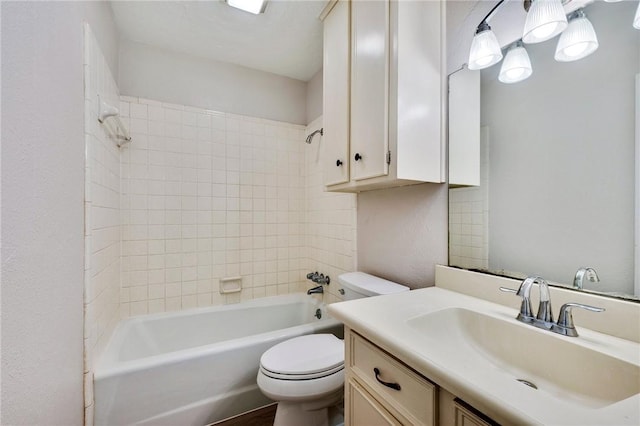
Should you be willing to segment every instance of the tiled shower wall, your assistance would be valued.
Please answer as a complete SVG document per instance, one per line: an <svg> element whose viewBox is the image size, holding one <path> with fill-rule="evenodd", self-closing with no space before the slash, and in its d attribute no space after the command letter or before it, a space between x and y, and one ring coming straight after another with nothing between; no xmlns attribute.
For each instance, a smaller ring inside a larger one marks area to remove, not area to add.
<svg viewBox="0 0 640 426"><path fill-rule="evenodd" d="M93 398L92 385L94 364L107 342L119 319L120 279L120 176L120 152L114 137L114 129L109 121L103 125L98 122L99 100L117 106L119 101L118 89L99 46L89 26L85 23L84 30L85 131L85 259L84 302L84 335L85 417L87 426L93 423Z"/></svg>
<svg viewBox="0 0 640 426"><path fill-rule="evenodd" d="M356 216L357 194L328 192L324 191L322 166L321 157L323 153L323 139L320 135L316 135L310 144L304 144L305 160L305 230L307 257L306 264L306 271L317 271L330 276L332 281L325 289L324 303L331 303L341 299L337 277L342 273L356 270ZM322 127L322 117L307 125L306 135ZM307 287L316 285L307 280Z"/></svg>
<svg viewBox="0 0 640 426"><path fill-rule="evenodd" d="M122 270L121 317L235 302L242 300L304 290L305 242L304 128L301 126L122 96L120 104L121 113L130 129L134 141L122 151L121 212L122 236ZM242 289L239 293L220 294L220 279L242 276Z"/></svg>

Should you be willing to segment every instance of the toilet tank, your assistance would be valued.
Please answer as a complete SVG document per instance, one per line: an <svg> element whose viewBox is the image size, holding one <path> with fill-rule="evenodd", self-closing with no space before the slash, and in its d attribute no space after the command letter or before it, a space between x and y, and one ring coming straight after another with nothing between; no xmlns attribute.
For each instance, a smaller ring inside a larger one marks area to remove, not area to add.
<svg viewBox="0 0 640 426"><path fill-rule="evenodd" d="M340 286L343 291L343 300L350 300L379 295L398 293L410 290L409 287L402 285L368 274L361 272L350 272L338 276L338 281Z"/></svg>

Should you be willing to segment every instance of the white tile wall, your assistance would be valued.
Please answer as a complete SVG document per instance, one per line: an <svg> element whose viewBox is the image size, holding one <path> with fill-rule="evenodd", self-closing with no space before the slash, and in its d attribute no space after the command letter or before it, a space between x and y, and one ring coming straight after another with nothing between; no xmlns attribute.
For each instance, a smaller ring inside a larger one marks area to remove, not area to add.
<svg viewBox="0 0 640 426"><path fill-rule="evenodd" d="M85 424L89 425L93 423L93 365L105 346L119 318L120 280L120 173L120 153L112 133L114 129L108 124L104 125L98 124L98 95L105 101L113 105L118 105L119 95L117 87L97 42L89 26L85 23L84 32L85 129L85 289L84 294L85 326L84 330L85 374Z"/></svg>
<svg viewBox="0 0 640 426"><path fill-rule="evenodd" d="M488 269L488 221L489 217L488 202L489 191L488 162L489 144L486 136L487 132L483 131L481 139L481 150L480 187L451 188L449 195L449 265L472 269Z"/></svg>
<svg viewBox="0 0 640 426"><path fill-rule="evenodd" d="M323 156L323 140L320 135L316 135L311 144L304 144L305 154L305 233L307 253L306 266L306 272L316 271L329 275L333 280L331 284L325 288L324 303L331 303L341 299L337 278L340 273L354 271L356 267L356 202L357 198L355 194L324 192L321 156ZM307 126L305 135L309 134L315 130L322 128L322 116ZM310 288L316 284L306 280L306 288Z"/></svg>
<svg viewBox="0 0 640 426"><path fill-rule="evenodd" d="M304 232L305 185L304 166L304 128L300 126L130 97L122 97L120 107L134 139L122 152L121 211L122 235L122 273L121 316L127 316L227 303L302 290L306 254ZM220 278L241 276L243 289L240 293L225 295L220 294Z"/></svg>

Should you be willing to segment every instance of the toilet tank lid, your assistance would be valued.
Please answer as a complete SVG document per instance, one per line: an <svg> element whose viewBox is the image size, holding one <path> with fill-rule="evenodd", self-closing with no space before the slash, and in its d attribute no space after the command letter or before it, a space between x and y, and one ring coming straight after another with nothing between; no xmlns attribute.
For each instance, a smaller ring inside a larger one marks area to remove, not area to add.
<svg viewBox="0 0 640 426"><path fill-rule="evenodd" d="M340 284L352 290L367 296L371 296L398 293L410 290L409 287L390 281L362 272L351 272L339 275L338 278Z"/></svg>

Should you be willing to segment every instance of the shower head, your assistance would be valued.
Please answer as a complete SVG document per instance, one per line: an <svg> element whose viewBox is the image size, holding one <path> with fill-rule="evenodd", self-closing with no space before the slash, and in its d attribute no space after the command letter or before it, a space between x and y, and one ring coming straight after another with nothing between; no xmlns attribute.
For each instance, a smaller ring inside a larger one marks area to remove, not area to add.
<svg viewBox="0 0 640 426"><path fill-rule="evenodd" d="M307 137L305 142L308 144L311 144L312 140L315 135L319 133L322 137L323 133L323 128L316 130L309 135Z"/></svg>

